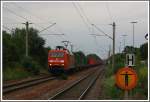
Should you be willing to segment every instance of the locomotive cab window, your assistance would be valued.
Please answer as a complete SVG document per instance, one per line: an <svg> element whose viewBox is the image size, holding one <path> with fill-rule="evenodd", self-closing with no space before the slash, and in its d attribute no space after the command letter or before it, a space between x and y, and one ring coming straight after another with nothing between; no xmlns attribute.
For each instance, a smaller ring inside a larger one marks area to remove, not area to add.
<svg viewBox="0 0 150 102"><path fill-rule="evenodd" d="M48 55L51 57L64 57L64 52L52 52Z"/></svg>

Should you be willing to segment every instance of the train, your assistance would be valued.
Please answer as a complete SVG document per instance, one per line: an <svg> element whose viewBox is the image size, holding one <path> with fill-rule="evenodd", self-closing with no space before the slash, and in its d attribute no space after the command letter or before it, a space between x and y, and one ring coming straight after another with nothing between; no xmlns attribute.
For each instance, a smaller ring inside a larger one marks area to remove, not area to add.
<svg viewBox="0 0 150 102"><path fill-rule="evenodd" d="M78 56L75 54L69 51L69 50L62 46L56 46L56 49L49 50L48 53L48 69L50 73L55 74L65 73L71 71L77 70L77 68L80 68L76 66L81 66L89 64L92 64L93 65L97 63L96 60L95 60L92 58L88 58L87 60L83 57L82 56Z"/></svg>

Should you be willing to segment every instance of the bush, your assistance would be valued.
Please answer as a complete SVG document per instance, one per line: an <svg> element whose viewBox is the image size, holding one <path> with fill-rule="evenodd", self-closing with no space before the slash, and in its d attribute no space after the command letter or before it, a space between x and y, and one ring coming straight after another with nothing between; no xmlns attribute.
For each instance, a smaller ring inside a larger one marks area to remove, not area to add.
<svg viewBox="0 0 150 102"><path fill-rule="evenodd" d="M13 80L11 79L15 80L13 79L19 79L27 77L31 75L30 73L26 71L22 68L6 68L4 72L3 70L3 80Z"/></svg>
<svg viewBox="0 0 150 102"><path fill-rule="evenodd" d="M144 67L140 67L142 68L139 68L138 76L138 80L136 88L134 90L134 94L140 94L140 96L144 96L146 98L148 95L148 68Z"/></svg>
<svg viewBox="0 0 150 102"><path fill-rule="evenodd" d="M116 88L114 76L112 76L107 78L106 78L104 82L104 94L106 99L121 99L123 96L123 91L117 87Z"/></svg>
<svg viewBox="0 0 150 102"><path fill-rule="evenodd" d="M32 73L37 75L37 73L38 75L40 71L38 70L40 70L40 66L37 62L33 61L34 60L30 57L24 57L22 63L23 67L28 71Z"/></svg>
<svg viewBox="0 0 150 102"><path fill-rule="evenodd" d="M137 72L138 78L137 86L133 89L131 90L133 91L130 91L129 95L131 98L132 99L147 99L148 93L148 69L146 65L144 65L140 64L140 60L138 59L140 59L138 55L136 55L136 65L135 63L136 67L133 69ZM104 83L105 89L104 87L105 96L106 94L109 98L113 99L111 98L116 99L118 96L118 99L124 96L121 95L123 95L122 92L124 91L122 91L116 87L115 86L113 82L112 83L112 79L115 83L115 81L112 77L118 69L123 67L124 66L124 62L121 58L121 56L119 57L120 56L116 56L115 60L118 60L115 62L120 62L115 64L115 68L113 70L112 67L111 63L107 65L107 67L106 72L107 72L105 76L106 76L106 79ZM118 94L119 92L120 94L120 95Z"/></svg>

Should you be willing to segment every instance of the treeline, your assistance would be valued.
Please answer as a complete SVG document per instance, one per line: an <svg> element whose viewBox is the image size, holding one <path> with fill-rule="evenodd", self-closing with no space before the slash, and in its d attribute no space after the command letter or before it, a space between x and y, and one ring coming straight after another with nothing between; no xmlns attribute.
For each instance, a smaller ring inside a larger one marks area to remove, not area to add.
<svg viewBox="0 0 150 102"><path fill-rule="evenodd" d="M119 68L124 67L126 62L125 61L126 57L126 53L134 53L135 55L135 62L136 66L140 64L142 62L144 62L146 65L148 62L148 43L147 42L143 44L138 48L134 47L134 48L131 46L126 46L122 52L123 53L119 53L115 54L115 61L116 63L114 68L113 71L116 72ZM110 56L110 59L109 57L108 61L111 66L112 60L112 56Z"/></svg>
<svg viewBox="0 0 150 102"><path fill-rule="evenodd" d="M25 29L22 29L16 28L13 32L9 33L5 31L3 31L3 65L4 72L6 68L23 67L27 67L29 68L26 69L32 71L32 69L37 71L39 70L35 68L42 68L46 68L47 64L47 57L48 49L50 49L51 48L46 48L44 47L45 41L44 39L38 36L38 31L32 28L29 29L28 44L28 51L29 57L26 57L25 55L26 43L25 45L26 37L26 33ZM36 67L31 69L28 67L30 67Z"/></svg>

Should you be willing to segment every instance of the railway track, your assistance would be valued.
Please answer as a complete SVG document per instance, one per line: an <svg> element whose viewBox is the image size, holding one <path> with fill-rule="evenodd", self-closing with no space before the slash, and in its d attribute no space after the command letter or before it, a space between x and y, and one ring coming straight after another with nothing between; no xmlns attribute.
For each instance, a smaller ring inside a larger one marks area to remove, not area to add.
<svg viewBox="0 0 150 102"><path fill-rule="evenodd" d="M23 89L24 88L33 86L41 83L44 82L51 80L56 79L56 77L46 76L47 77L43 77L30 80L17 83L11 84L7 84L3 86L3 94L9 93L10 92L15 91L19 89Z"/></svg>
<svg viewBox="0 0 150 102"><path fill-rule="evenodd" d="M73 100L77 99L79 100L84 99L84 98L92 86L93 86L97 79L100 75L102 76L104 72L104 69L101 68L100 70L99 68L97 72L96 70L94 74L93 72L87 75L76 81L69 86L61 90L57 93L50 97L48 100Z"/></svg>

